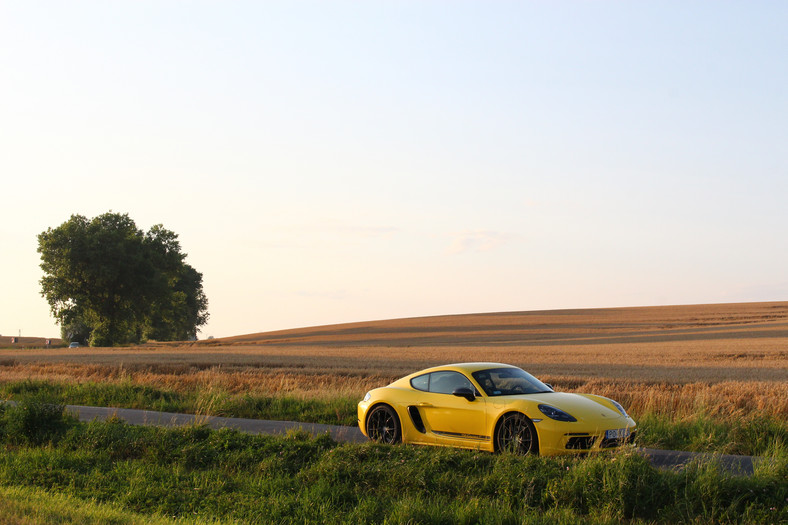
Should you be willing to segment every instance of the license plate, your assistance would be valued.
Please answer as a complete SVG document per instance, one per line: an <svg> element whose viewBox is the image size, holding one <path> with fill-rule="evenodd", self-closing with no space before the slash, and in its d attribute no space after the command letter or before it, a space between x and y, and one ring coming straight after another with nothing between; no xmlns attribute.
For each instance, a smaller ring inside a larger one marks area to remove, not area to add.
<svg viewBox="0 0 788 525"><path fill-rule="evenodd" d="M630 434L629 428L623 428L619 429L606 430L605 439L622 439L627 438Z"/></svg>

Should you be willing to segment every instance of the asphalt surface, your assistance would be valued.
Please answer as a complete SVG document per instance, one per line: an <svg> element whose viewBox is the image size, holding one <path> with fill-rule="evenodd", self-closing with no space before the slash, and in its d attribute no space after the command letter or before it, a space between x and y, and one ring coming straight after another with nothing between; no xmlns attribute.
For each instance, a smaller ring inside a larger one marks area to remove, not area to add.
<svg viewBox="0 0 788 525"><path fill-rule="evenodd" d="M134 409L108 408L67 405L66 409L78 417L80 421L104 420L114 417L121 419L130 424L139 425L151 425L172 427L196 424L205 424L209 427L215 429L229 428L253 434L284 434L290 430L301 429L313 435L329 433L336 442L362 443L368 440L357 427L351 427L322 424L221 417L215 416L198 416L187 414L173 413Z"/></svg>
<svg viewBox="0 0 788 525"><path fill-rule="evenodd" d="M145 410L67 405L66 409L82 421L103 420L116 417L130 424L138 425L181 426L195 424L204 424L213 429L229 428L253 434L284 434L291 430L300 429L314 435L328 433L336 442L357 443L367 442L367 438L355 427L284 421L276 421L210 416L201 416ZM637 450L648 458L655 467L666 469L681 469L693 460L706 461L718 461L723 468L734 474L749 475L753 473L755 465L764 459L755 457L640 448Z"/></svg>

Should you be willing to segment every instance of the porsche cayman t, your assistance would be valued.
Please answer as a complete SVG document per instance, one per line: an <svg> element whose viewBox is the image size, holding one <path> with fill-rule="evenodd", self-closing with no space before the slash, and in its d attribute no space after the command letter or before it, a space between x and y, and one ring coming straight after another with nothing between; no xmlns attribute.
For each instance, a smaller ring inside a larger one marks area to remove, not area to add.
<svg viewBox="0 0 788 525"><path fill-rule="evenodd" d="M619 447L634 440L637 424L616 401L598 395L557 392L528 373L514 366L496 363L463 363L436 367L420 371L400 379L385 387L370 390L358 405L359 428L370 440L391 444L401 442L486 450L492 452L506 450L516 453L550 455L595 451Z"/></svg>

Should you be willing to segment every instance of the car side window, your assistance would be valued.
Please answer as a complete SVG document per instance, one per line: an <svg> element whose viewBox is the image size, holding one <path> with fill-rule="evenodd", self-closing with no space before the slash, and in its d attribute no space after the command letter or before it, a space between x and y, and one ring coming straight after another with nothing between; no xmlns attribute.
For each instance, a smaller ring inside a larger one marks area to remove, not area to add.
<svg viewBox="0 0 788 525"><path fill-rule="evenodd" d="M432 372L429 383L429 392L447 394L452 394L458 388L468 388L475 392L476 390L470 381L463 375L457 372L449 371Z"/></svg>
<svg viewBox="0 0 788 525"><path fill-rule="evenodd" d="M428 391L429 387L430 379L430 374L425 374L412 379L411 380L411 385L414 389L424 391Z"/></svg>

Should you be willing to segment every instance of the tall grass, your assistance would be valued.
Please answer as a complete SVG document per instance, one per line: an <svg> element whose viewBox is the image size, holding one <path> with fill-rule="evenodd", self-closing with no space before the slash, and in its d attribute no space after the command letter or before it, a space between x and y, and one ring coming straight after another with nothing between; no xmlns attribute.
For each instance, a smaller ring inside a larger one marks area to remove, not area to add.
<svg viewBox="0 0 788 525"><path fill-rule="evenodd" d="M0 384L0 397L12 399L47 398L61 405L66 404L146 409L207 415L261 419L284 420L353 426L357 424L356 404L359 398L307 398L290 396L234 394L215 388L197 391L178 391L161 389L125 381L118 383L57 383L27 380L19 382ZM763 455L774 445L788 445L788 421L765 411L708 411L696 402L694 411L671 407L657 407L652 399L645 409L629 409L639 426L638 444L646 447L730 454Z"/></svg>
<svg viewBox="0 0 788 525"><path fill-rule="evenodd" d="M311 399L285 395L273 396L242 394L234 394L215 388L200 390L176 391L135 384L127 381L116 383L73 383L25 380L20 382L0 383L0 397L12 400L25 399L29 396L43 396L58 404L62 404L142 409L218 416L295 421L354 426L357 421L356 406L359 399L343 397L320 399Z"/></svg>
<svg viewBox="0 0 788 525"><path fill-rule="evenodd" d="M232 430L211 431L203 427L178 428L132 427L118 422L75 424L64 433L53 433L45 446L19 445L4 441L5 451L0 457L0 490L45 491L73 501L88 500L142 516L229 520L250 523L616 523L627 520L631 523L775 523L787 520L788 451L775 446L768 461L760 465L751 477L738 477L725 473L713 463L697 463L679 472L655 470L645 458L631 451L577 458L524 457L410 446L338 445L325 435L313 438L301 432L282 437L246 435Z"/></svg>
<svg viewBox="0 0 788 525"><path fill-rule="evenodd" d="M681 450L727 454L752 455L756 456L766 454L775 446L788 446L788 421L764 414L755 414L734 419L714 417L703 413L681 418L669 418L664 415L650 412L639 416L637 420L639 429L638 443L643 446L672 450Z"/></svg>
<svg viewBox="0 0 788 525"><path fill-rule="evenodd" d="M292 370L261 365L253 366L244 361L239 365L209 365L195 360L196 356L183 356L187 363L167 364L166 359L182 358L177 353L161 356L139 356L151 362L131 365L84 363L20 363L14 360L7 366L0 365L0 384L15 384L25 380L79 383L107 383L131 385L181 393L214 391L237 395L288 397L308 399L361 398L367 390L385 385L417 368L406 368L412 364L392 358L376 373L368 373L362 370L354 374L330 369L330 358L299 356ZM540 375L541 379L552 384L561 391L593 393L616 399L634 413L659 412L676 416L690 415L701 411L717 416L736 417L757 411L788 419L788 372L785 368L787 355L782 357L783 369L772 369L782 380L755 380L752 373L744 374L749 378L708 381L694 380L691 368L679 377L667 370L659 380L634 379L629 376L613 378L558 374L553 371ZM459 359L444 350L444 363ZM353 360L363 369L363 359L357 355ZM730 368L730 375L736 377L741 369ZM231 359L218 353L216 359ZM734 363L720 363L719 370L726 370L723 365ZM244 356L252 361L257 355ZM165 359L164 363L156 364L158 359Z"/></svg>

